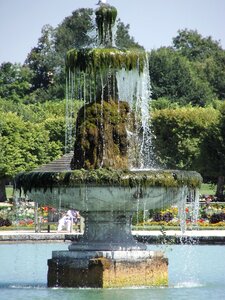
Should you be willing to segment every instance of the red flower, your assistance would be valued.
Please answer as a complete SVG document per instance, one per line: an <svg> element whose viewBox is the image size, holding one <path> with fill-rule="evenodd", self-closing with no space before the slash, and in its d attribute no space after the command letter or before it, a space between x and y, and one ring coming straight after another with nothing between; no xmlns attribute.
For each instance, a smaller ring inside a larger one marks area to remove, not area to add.
<svg viewBox="0 0 225 300"><path fill-rule="evenodd" d="M24 220L20 220L19 223L19 225L26 225L26 222Z"/></svg>

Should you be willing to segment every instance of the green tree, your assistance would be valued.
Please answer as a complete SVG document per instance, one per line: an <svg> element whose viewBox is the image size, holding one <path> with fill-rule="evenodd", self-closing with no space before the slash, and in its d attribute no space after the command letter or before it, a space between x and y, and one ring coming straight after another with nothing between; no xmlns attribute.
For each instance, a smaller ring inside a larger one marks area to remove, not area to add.
<svg viewBox="0 0 225 300"><path fill-rule="evenodd" d="M94 11L91 9L78 9L72 13L72 15L67 17L55 28L48 25L43 27L42 34L38 41L38 45L29 53L25 63L33 72L32 82L33 92L26 100L26 102L31 103L53 99L61 99L65 98L64 92L66 83L65 80L65 56L67 51L72 48L81 49L79 48L93 47L96 43L97 38L96 33L95 24L93 16ZM119 20L118 22L116 40L117 46L123 48L141 48L129 34L129 25L125 25Z"/></svg>
<svg viewBox="0 0 225 300"><path fill-rule="evenodd" d="M183 56L193 63L193 65L199 72L202 79L210 84L211 88L216 95L220 99L225 99L225 52L222 48L219 42L214 40L210 37L204 37L195 30L188 30L186 29L178 31L178 35L173 39L173 45L175 50Z"/></svg>
<svg viewBox="0 0 225 300"><path fill-rule="evenodd" d="M6 192L5 188L6 180L7 179L5 175L7 170L6 171L6 166L2 164L4 156L3 142L3 138L0 132L0 202L2 202L6 201Z"/></svg>
<svg viewBox="0 0 225 300"><path fill-rule="evenodd" d="M205 80L208 81L218 99L223 100L225 99L225 51L221 49L221 51L215 54L215 55L208 58L203 62L199 63L197 66L201 68L204 75Z"/></svg>
<svg viewBox="0 0 225 300"><path fill-rule="evenodd" d="M9 100L9 99L17 102L26 95L30 93L31 89L31 84L30 77L32 76L32 72L31 71L28 67L22 66L19 64L13 64L9 62L5 63L0 64L0 97Z"/></svg>
<svg viewBox="0 0 225 300"><path fill-rule="evenodd" d="M15 113L9 112L8 113L0 112L0 142L1 140L0 149L0 188L1 190L0 195L4 195L4 184L7 178L11 178L18 172L31 170L40 165L49 162L62 154L59 143L54 141L50 141L48 131L44 128L43 124L37 123L26 122ZM0 201L5 201L4 196Z"/></svg>
<svg viewBox="0 0 225 300"><path fill-rule="evenodd" d="M221 46L220 46L219 42L212 40L211 36L207 37L204 37L195 30L191 30L185 29L183 30L179 30L177 36L173 38L173 45L176 50L180 52L183 56L187 57L190 61L197 61L204 60L211 57L215 55L215 53L222 50Z"/></svg>
<svg viewBox="0 0 225 300"><path fill-rule="evenodd" d="M61 53L65 55L68 50L72 48L78 48L91 47L96 40L95 32L92 36L91 33L94 29L94 25L92 16L94 11L91 9L85 9L84 8L73 11L71 16L66 17L60 25L56 28L55 39L55 46L56 52Z"/></svg>
<svg viewBox="0 0 225 300"><path fill-rule="evenodd" d="M125 25L120 19L118 19L117 24L117 29L116 33L115 42L118 48L122 48L129 49L133 48L144 49L144 47L135 42L134 38L129 34L130 26L129 24Z"/></svg>
<svg viewBox="0 0 225 300"><path fill-rule="evenodd" d="M53 100L56 96L57 92L55 96L48 92L54 90L54 86L55 80L57 84L58 75L60 72L59 68L61 67L60 63L60 59L57 54L55 50L55 29L49 25L45 25L42 29L42 34L38 41L38 45L32 49L27 58L25 64L33 71L32 84L32 88L33 94L31 97L30 102L31 102L38 98L42 98L42 101L49 100L48 96L49 97L53 96ZM62 91L60 94L60 88L58 88L58 96L62 96Z"/></svg>
<svg viewBox="0 0 225 300"><path fill-rule="evenodd" d="M197 69L189 62L187 58L182 55L171 48L162 47L156 50L151 51L149 58L149 66L151 82L152 92L152 98L155 99L161 98L163 97L168 99L172 102L176 102L181 105L185 105L189 103L196 105L204 106L205 104L213 99L213 93L210 87L208 82L203 80L197 71Z"/></svg>
<svg viewBox="0 0 225 300"><path fill-rule="evenodd" d="M94 11L91 9L79 9L74 11L71 16L65 18L63 22L56 28L55 41L55 46L56 52L65 54L69 49L74 48L80 49L83 48L96 46L97 39L97 35L96 26L93 16ZM130 26L125 24L118 18L117 24L117 28L115 36L115 42L118 48L144 48L134 41L134 38L129 35Z"/></svg>
<svg viewBox="0 0 225 300"><path fill-rule="evenodd" d="M65 117L58 116L56 117L51 117L47 118L44 122L44 126L45 128L49 133L49 137L50 141L53 141L58 144L62 152L64 152L65 138Z"/></svg>

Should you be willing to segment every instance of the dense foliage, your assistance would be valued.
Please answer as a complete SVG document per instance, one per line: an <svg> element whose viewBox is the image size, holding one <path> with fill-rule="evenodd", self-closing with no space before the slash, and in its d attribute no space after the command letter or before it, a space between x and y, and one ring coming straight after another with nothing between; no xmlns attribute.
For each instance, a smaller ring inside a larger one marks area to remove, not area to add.
<svg viewBox="0 0 225 300"><path fill-rule="evenodd" d="M23 104L15 103L13 101L0 99L0 155L0 196L1 200L5 198L5 192L3 191L6 180L10 180L14 175L21 171L28 171L33 169L42 164L46 163L55 159L63 154L65 134L65 101L39 103L27 105ZM79 103L74 107L78 110L80 106Z"/></svg>
<svg viewBox="0 0 225 300"><path fill-rule="evenodd" d="M152 125L155 135L154 144L156 153L160 164L167 167L185 169L189 170L192 169L198 170L206 181L217 183L217 188L216 195L220 200L224 199L224 192L225 175L224 171L225 167L224 160L225 162L225 104L222 102L217 108L209 107L203 108L190 106L178 108L167 108L153 111L152 116Z"/></svg>
<svg viewBox="0 0 225 300"><path fill-rule="evenodd" d="M203 106L212 100L215 96L212 88L207 80L203 79L197 68L185 57L171 48L160 48L160 49L151 51L149 60L150 68L150 74L152 85L152 98L157 99L162 97L166 97L172 102L177 102L181 105L185 105L189 103L196 105Z"/></svg>
<svg viewBox="0 0 225 300"><path fill-rule="evenodd" d="M225 97L224 91L225 87L225 52L217 41L213 41L211 37L204 38L196 31L184 29L179 31L177 36L173 40L173 47L164 47L150 51L150 72L152 83L152 95L153 99L157 99L163 97L170 99L170 101L179 103L182 105L190 103L196 105L203 106L210 102L215 98L223 100Z"/></svg>
<svg viewBox="0 0 225 300"><path fill-rule="evenodd" d="M202 156L201 149L201 145L205 139L208 131L211 126L218 126L218 122L220 115L219 111L211 107L204 108L187 106L189 107L173 108L167 108L153 111L152 116L152 126L156 137L154 141L155 151L159 159L161 165L171 168L190 169L196 169L197 160Z"/></svg>

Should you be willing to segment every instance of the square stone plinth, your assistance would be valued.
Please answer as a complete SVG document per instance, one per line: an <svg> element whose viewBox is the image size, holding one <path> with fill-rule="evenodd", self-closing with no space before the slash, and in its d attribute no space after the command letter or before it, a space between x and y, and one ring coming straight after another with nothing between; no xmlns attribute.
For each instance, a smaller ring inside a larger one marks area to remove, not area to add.
<svg viewBox="0 0 225 300"><path fill-rule="evenodd" d="M119 287L140 286L164 286L168 285L168 260L160 252L148 251L133 251L136 252L144 252L137 255L120 253L124 251L112 251L109 253L98 253L93 256L90 255L90 253L85 256L85 254L79 255L72 255L68 250L68 253L61 253L61 255L53 255L52 259L48 260L48 287L82 287L105 288Z"/></svg>

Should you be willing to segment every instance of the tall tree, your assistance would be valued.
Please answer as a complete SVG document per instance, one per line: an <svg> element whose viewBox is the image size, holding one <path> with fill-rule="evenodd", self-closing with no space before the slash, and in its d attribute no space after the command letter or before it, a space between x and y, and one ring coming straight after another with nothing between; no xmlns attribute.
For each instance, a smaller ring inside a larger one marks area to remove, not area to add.
<svg viewBox="0 0 225 300"><path fill-rule="evenodd" d="M134 38L129 34L130 26L129 24L125 25L120 19L118 19L117 24L117 28L115 40L117 47L122 48L129 49L131 48L144 49L144 47L135 42Z"/></svg>
<svg viewBox="0 0 225 300"><path fill-rule="evenodd" d="M31 82L30 77L31 79L32 74L31 70L28 67L22 66L19 64L13 64L9 62L5 63L0 64L0 97L6 99L16 101L20 101L20 99L24 97L31 92Z"/></svg>
<svg viewBox="0 0 225 300"><path fill-rule="evenodd" d="M65 18L61 24L56 28L55 39L55 46L56 52L61 53L63 58L67 51L72 48L76 48L91 47L96 40L94 29L93 16L93 9L86 9L82 8L72 12L72 15Z"/></svg>
<svg viewBox="0 0 225 300"><path fill-rule="evenodd" d="M67 51L72 48L80 48L93 47L96 43L97 38L94 18L92 9L78 9L72 13L72 15L65 18L55 29L48 25L43 27L42 34L38 41L38 45L29 53L25 63L30 67L34 74L32 81L33 85L33 95L29 97L31 102L39 98L46 100L58 98L59 99L64 98L65 82L65 56ZM125 25L119 19L117 27L116 41L117 47L126 48L141 48L129 34L129 25Z"/></svg>
<svg viewBox="0 0 225 300"><path fill-rule="evenodd" d="M186 30L179 30L177 36L173 40L173 46L176 51L193 63L194 66L198 71L202 79L210 84L211 88L219 99L225 99L225 52L219 42L212 39L212 37L204 37L195 30Z"/></svg>
<svg viewBox="0 0 225 300"><path fill-rule="evenodd" d="M174 48L187 58L192 61L196 61L204 60L210 57L215 55L215 53L222 50L221 46L220 46L219 42L213 40L210 36L208 37L204 37L195 30L191 30L185 29L183 30L179 30L177 36L173 38L173 44Z"/></svg>
<svg viewBox="0 0 225 300"><path fill-rule="evenodd" d="M173 49L169 47L163 47L156 50L152 50L149 57L149 65L151 82L152 90L152 98L157 99L163 97L165 97L171 100L171 102L177 102L181 105L184 105L190 103L194 105L205 105L209 101L213 99L213 92L208 82L203 80L199 74L196 68L190 62L187 58L178 53Z"/></svg>
<svg viewBox="0 0 225 300"><path fill-rule="evenodd" d="M215 55L208 58L203 62L199 63L198 66L199 67L203 70L205 80L208 81L218 99L223 100L225 99L225 51L223 50L216 52Z"/></svg>
<svg viewBox="0 0 225 300"><path fill-rule="evenodd" d="M57 69L57 63L56 65L57 57L55 52L54 37L55 32L53 28L49 25L45 25L42 30L42 35L38 41L38 45L32 49L27 58L25 62L33 72L32 83L32 89L35 90L39 88L47 89L53 82L53 78L55 73Z"/></svg>

